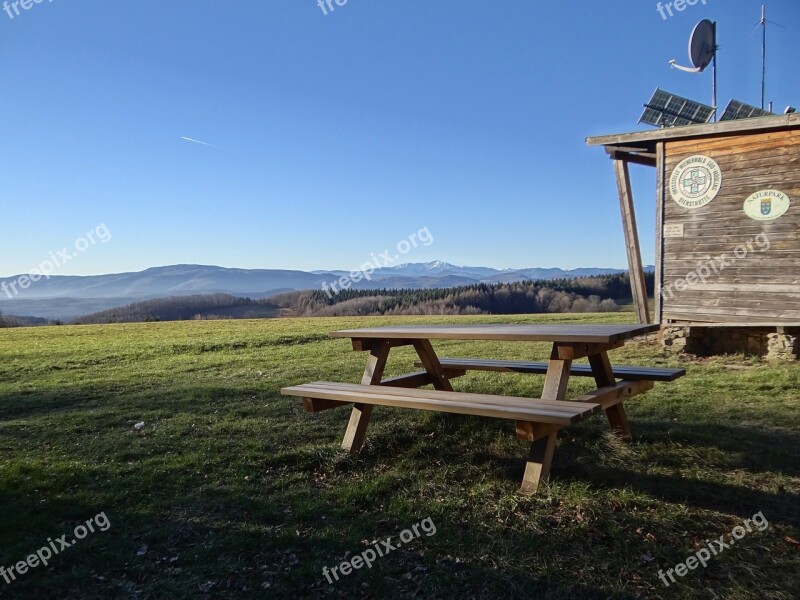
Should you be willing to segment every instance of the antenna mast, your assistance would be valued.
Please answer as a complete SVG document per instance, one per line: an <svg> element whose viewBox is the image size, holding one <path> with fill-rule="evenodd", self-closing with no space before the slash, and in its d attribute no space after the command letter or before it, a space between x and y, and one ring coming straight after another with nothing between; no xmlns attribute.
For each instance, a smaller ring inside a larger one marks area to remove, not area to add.
<svg viewBox="0 0 800 600"><path fill-rule="evenodd" d="M761 98L761 105L762 111L765 107L766 87L766 49L767 39L766 35L767 31L766 4L762 4L762 14L760 23L762 26L762 75Z"/></svg>

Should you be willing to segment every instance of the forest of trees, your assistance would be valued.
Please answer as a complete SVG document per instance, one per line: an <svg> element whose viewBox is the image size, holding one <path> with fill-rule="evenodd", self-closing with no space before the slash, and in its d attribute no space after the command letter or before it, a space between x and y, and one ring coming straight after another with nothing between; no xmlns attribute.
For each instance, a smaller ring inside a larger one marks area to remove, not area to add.
<svg viewBox="0 0 800 600"><path fill-rule="evenodd" d="M330 297L321 290L313 290L290 292L264 299L244 298L222 293L161 298L110 309L76 319L73 324L94 324L202 319L263 318L282 316L312 317L325 316L511 314L586 312L611 312L619 310L619 304L630 303L630 286L627 274L618 274L568 279L473 285L453 288L419 289L346 290ZM0 327L59 324L42 319L4 316L0 313ZM646 278L649 294L653 293L654 275L647 272Z"/></svg>
<svg viewBox="0 0 800 600"><path fill-rule="evenodd" d="M56 321L52 321L44 318L30 317L22 317L7 315L4 316L0 311L0 328L22 327L48 325L60 325L61 323Z"/></svg>
<svg viewBox="0 0 800 600"><path fill-rule="evenodd" d="M416 315L481 314L519 314L573 312L611 312L619 309L617 301L630 302L630 286L627 273L583 278L494 284L478 284L456 288L411 290L347 290L330 297L322 290L291 292L271 297L269 301L296 316ZM646 275L649 292L653 290L653 273Z"/></svg>
<svg viewBox="0 0 800 600"><path fill-rule="evenodd" d="M226 294L207 294L161 298L109 309L81 317L75 320L74 324L95 324L136 322L187 320L197 318L210 311L218 311L223 312L233 308L261 304L265 304L262 300L258 301Z"/></svg>

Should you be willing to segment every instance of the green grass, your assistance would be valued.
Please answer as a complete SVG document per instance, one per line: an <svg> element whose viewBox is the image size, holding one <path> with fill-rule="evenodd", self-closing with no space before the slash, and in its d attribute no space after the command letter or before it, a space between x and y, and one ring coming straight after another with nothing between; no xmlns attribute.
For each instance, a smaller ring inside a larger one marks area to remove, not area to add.
<svg viewBox="0 0 800 600"><path fill-rule="evenodd" d="M629 314L500 317L423 317L190 322L0 330L0 565L9 566L103 510L111 522L110 530L97 532L8 585L0 578L0 597L105 598L239 597L594 598L795 598L800 585L798 550L800 474L800 376L796 365L775 366L738 356L692 361L665 354L655 339L626 346L611 355L618 364L686 365L689 376L632 400L626 407L637 439L628 445L609 437L604 419L598 416L560 434L550 483L534 497L518 496L526 445L516 440L510 422L394 409L376 409L363 452L352 457L338 451L348 410L306 415L296 399L280 397L280 387L320 379L358 382L366 358L344 341L326 337L334 329L402 323L569 322L630 322ZM331 586L320 573L376 539L391 536L429 516L438 529ZM753 533L667 589L657 575L761 510L770 523L766 532ZM491 342L436 342L440 356L544 359L546 345ZM457 390L538 396L542 377L475 373L456 381ZM388 376L410 371L413 355L403 348L391 358ZM591 387L590 380L573 380L571 394Z"/></svg>

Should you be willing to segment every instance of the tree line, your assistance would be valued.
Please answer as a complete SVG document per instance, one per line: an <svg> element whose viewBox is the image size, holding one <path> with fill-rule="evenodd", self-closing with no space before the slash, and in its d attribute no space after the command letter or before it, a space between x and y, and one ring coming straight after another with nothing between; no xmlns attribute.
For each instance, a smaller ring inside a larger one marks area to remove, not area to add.
<svg viewBox="0 0 800 600"><path fill-rule="evenodd" d="M72 324L96 324L220 318L256 318L276 314L303 317L339 316L514 314L585 312L612 312L620 309L619 305L630 302L630 285L627 273L565 279L486 284L482 283L453 288L411 289L345 290L331 297L321 289L289 292L263 299L255 299L220 293L158 298L109 309L75 319ZM0 313L0 327L52 324L62 323L38 319L4 316ZM649 294L653 292L654 278L652 273L645 273ZM274 309L274 314L265 309Z"/></svg>
<svg viewBox="0 0 800 600"><path fill-rule="evenodd" d="M577 278L489 284L482 283L455 288L356 290L344 290L332 297L322 290L312 290L286 293L271 297L269 301L297 316L429 315L565 313L570 312L611 312L619 310L618 302L630 302L630 283L627 274L618 274ZM646 275L648 290L652 293L654 280L652 272Z"/></svg>

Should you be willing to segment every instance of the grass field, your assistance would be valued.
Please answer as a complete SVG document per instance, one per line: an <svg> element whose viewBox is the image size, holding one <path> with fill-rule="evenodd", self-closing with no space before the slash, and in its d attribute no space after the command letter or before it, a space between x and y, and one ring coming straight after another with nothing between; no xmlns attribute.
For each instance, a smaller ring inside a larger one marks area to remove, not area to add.
<svg viewBox="0 0 800 600"><path fill-rule="evenodd" d="M363 452L351 457L338 450L349 410L307 415L297 400L279 396L280 387L320 379L359 382L366 356L351 351L348 341L327 339L331 329L398 323L631 322L630 314L496 317L292 319L192 322L0 330L0 565L7 568L101 512L111 523L9 583L0 579L1 598L345 597L394 598L797 598L800 587L800 399L800 369L737 356L691 361L665 354L655 339L634 343L611 354L615 363L687 366L688 376L630 401L626 407L637 439L627 445L610 437L599 415L560 434L550 483L533 498L517 495L527 445L516 440L510 422L391 409L376 409ZM321 571L430 516L436 535L425 535L329 586ZM657 574L672 567L760 511L770 524L764 531L754 531L667 588ZM441 357L545 358L546 345L484 342L435 343ZM538 396L542 377L475 373L456 381L457 390ZM401 349L390 363L389 376L410 370L413 355ZM588 380L571 385L574 394L592 385Z"/></svg>

